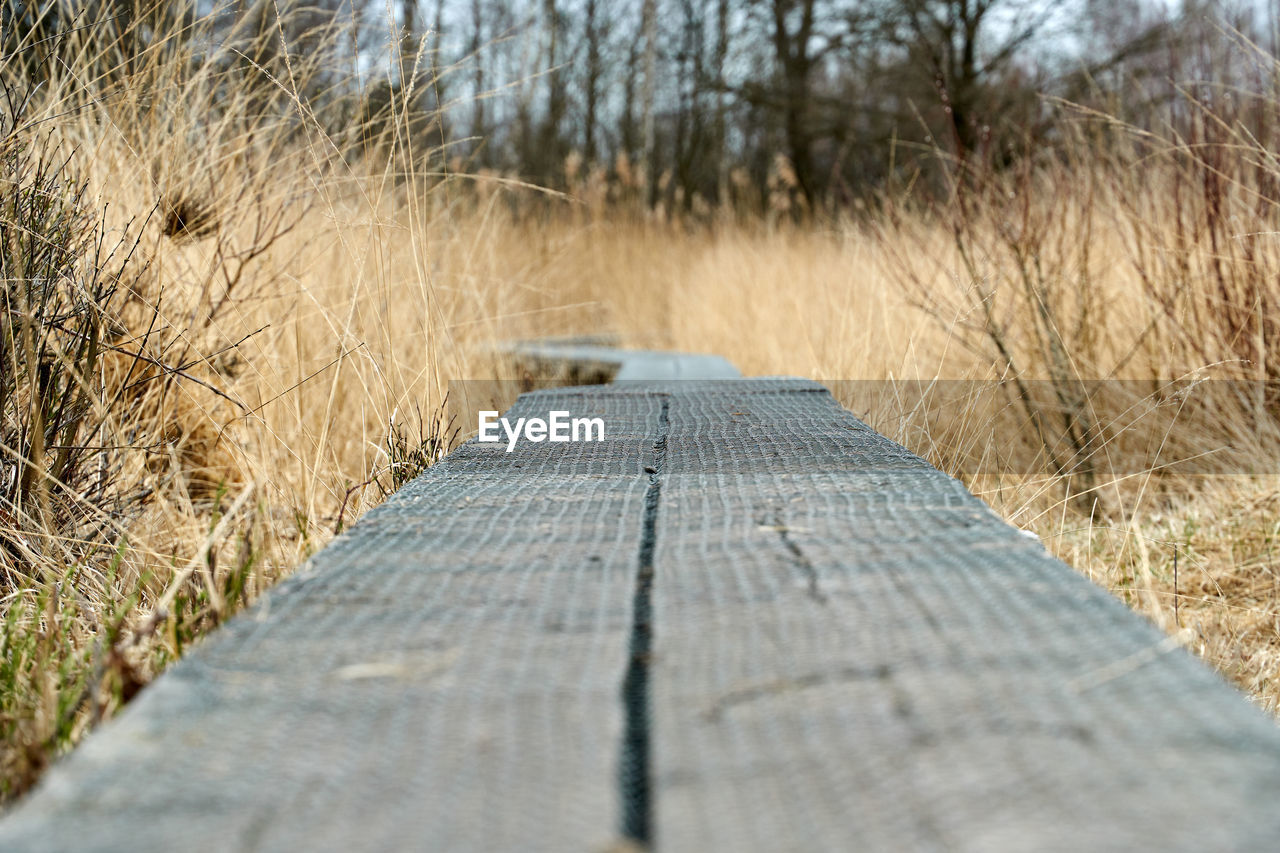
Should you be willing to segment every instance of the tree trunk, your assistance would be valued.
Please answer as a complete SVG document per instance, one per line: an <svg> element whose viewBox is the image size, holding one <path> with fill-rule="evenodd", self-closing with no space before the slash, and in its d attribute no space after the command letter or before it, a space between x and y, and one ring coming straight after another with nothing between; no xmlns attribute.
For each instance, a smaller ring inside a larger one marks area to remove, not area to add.
<svg viewBox="0 0 1280 853"><path fill-rule="evenodd" d="M470 44L471 59L474 64L473 71L474 101L471 132L475 145L481 145L485 137L485 101L483 96L486 83L485 66L483 61L484 33L483 29L484 21L483 0L472 0L472 38Z"/></svg>
<svg viewBox="0 0 1280 853"><path fill-rule="evenodd" d="M655 159L655 144L656 140L654 108L656 64L656 0L644 0L642 11L642 24L645 44L644 65L644 85L642 97L643 123L643 162L646 170L647 182L646 192L648 203L651 207L656 203L657 189L657 171Z"/></svg>
<svg viewBox="0 0 1280 853"><path fill-rule="evenodd" d="M400 43L400 68L399 81L402 89L408 92L412 90L416 81L414 77L418 56L419 40L417 8L417 0L402 0L402 31Z"/></svg>
<svg viewBox="0 0 1280 853"><path fill-rule="evenodd" d="M729 157L727 147L726 103L724 73L729 47L728 21L729 13L729 0L718 0L717 7L715 61L715 116L714 120L715 140L717 202L721 207L722 212L726 212L729 201Z"/></svg>
<svg viewBox="0 0 1280 853"><path fill-rule="evenodd" d="M597 158L597 143L596 139L599 86L602 75L602 63L600 39L600 30L597 19L598 11L598 0L587 0L585 7L585 33L587 45L587 54L586 75L584 83L585 102L584 156L589 164Z"/></svg>
<svg viewBox="0 0 1280 853"><path fill-rule="evenodd" d="M812 155L812 134L809 122L811 107L810 79L814 59L810 54L815 0L801 0L801 19L797 29L793 34L788 27L787 20L796 0L774 0L774 42L776 59L782 76L785 101L783 108L783 123L791 164L804 199L812 205L814 193L814 169Z"/></svg>

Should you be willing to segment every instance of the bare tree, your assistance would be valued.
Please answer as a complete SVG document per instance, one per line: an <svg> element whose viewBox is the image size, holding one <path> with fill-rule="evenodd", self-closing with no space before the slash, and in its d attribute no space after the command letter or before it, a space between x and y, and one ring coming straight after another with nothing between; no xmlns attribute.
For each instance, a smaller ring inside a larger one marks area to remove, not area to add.
<svg viewBox="0 0 1280 853"><path fill-rule="evenodd" d="M990 81L1013 60L1018 50L1035 36L1053 11L1053 4L1034 3L1029 0L896 0L888 9L891 31L907 49L912 62L930 72L959 154L963 156L978 145L984 123L990 120L992 110L983 108L991 99ZM998 15L1002 18L1003 36L994 38L992 24Z"/></svg>
<svg viewBox="0 0 1280 853"><path fill-rule="evenodd" d="M714 56L715 117L714 124L717 178L716 182L717 200L722 204L727 202L729 194L730 157L727 145L727 107L725 74L729 47L729 20L730 4L729 0L717 0L716 15L716 42Z"/></svg>
<svg viewBox="0 0 1280 853"><path fill-rule="evenodd" d="M485 97L486 78L485 55L485 11L482 0L471 0L471 38L469 44L469 58L472 64L474 95L471 135L477 143L482 143L486 134Z"/></svg>
<svg viewBox="0 0 1280 853"><path fill-rule="evenodd" d="M603 75L602 28L600 19L599 0L586 0L584 11L584 37L587 53L583 81L583 88L585 103L583 153L589 163L598 157L597 140L597 127L599 119L600 89Z"/></svg>
<svg viewBox="0 0 1280 853"><path fill-rule="evenodd" d="M644 43L644 85L642 98L643 154L643 161L648 181L646 192L649 204L655 204L657 188L656 134L654 104L657 51L656 43L657 35L657 17L656 0L644 0L642 10L642 27Z"/></svg>

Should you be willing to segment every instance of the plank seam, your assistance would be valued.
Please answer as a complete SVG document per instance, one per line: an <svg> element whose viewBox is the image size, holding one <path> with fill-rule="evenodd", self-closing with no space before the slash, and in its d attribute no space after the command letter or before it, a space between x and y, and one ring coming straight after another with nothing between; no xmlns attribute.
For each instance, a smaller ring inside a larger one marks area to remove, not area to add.
<svg viewBox="0 0 1280 853"><path fill-rule="evenodd" d="M624 728L619 766L619 792L622 818L621 835L647 847L651 842L653 821L651 765L650 697L649 676L653 638L652 593L654 573L653 558L656 545L658 507L661 493L661 475L665 460L669 425L669 394L660 394L660 407L657 436L653 443L653 461L644 470L648 475L633 601L633 618L629 649L629 659L622 689Z"/></svg>

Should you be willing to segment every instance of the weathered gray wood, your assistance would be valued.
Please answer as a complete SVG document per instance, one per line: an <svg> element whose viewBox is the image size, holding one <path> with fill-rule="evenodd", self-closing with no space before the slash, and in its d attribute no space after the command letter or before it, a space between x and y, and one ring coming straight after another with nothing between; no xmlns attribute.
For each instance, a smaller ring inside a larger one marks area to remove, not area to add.
<svg viewBox="0 0 1280 853"><path fill-rule="evenodd" d="M571 364L580 368L593 365L612 374L608 378L615 382L687 380L719 380L739 378L741 373L722 356L661 351L621 349L568 339L563 341L547 340L514 342L503 348L505 352L523 360L549 364Z"/></svg>
<svg viewBox="0 0 1280 853"><path fill-rule="evenodd" d="M620 822L616 765L622 729L619 683L628 652L635 566L646 485L642 460L658 421L659 397L630 395L609 400L607 441L599 444L527 445L509 456L500 445L467 444L371 513L260 604L194 649L103 730L87 739L0 828L0 850L546 850L601 849L615 837ZM583 395L542 392L523 399L516 414L579 407Z"/></svg>
<svg viewBox="0 0 1280 853"><path fill-rule="evenodd" d="M655 839L663 850L1269 850L1280 836L1280 729L1221 679L1107 594L1000 519L956 482L862 425L815 386L771 394L751 393L749 386L724 383L700 392L671 394L654 562L653 763Z"/></svg>
<svg viewBox="0 0 1280 853"><path fill-rule="evenodd" d="M545 416L552 408L605 417L604 444L468 444L373 512L251 611L208 639L51 773L38 791L0 823L1 850L333 849L608 850L625 834L670 851L882 850L1271 849L1280 833L1280 730L1217 675L985 507L954 481L858 422L817 385L799 380L627 383L522 396L516 414Z"/></svg>

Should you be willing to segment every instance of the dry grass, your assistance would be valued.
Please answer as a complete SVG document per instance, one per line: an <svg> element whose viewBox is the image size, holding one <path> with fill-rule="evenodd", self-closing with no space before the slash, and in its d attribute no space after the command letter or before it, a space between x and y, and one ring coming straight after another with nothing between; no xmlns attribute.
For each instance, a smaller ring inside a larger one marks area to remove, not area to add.
<svg viewBox="0 0 1280 853"><path fill-rule="evenodd" d="M1197 371L1201 356L1168 346L1142 348L1152 308L1115 229L1097 235L1089 247L1095 296L1104 308L1091 327L1096 361L1082 376L1128 378L1093 387L1092 411L1101 435L1092 488L1084 502L1050 468L1009 383L992 381L1010 372L973 321L961 260L947 227L912 217L898 231L847 224L829 230L748 228L690 232L678 227L603 222L590 226L512 226L521 237L504 239L503 267L522 257L521 247L557 245L557 252L532 251L514 268L527 270L530 287L592 305L518 330L521 334L617 331L630 344L723 354L750 374L795 374L827 381L844 402L874 425L960 477L1015 524L1037 532L1051 550L1170 631L1192 628L1194 648L1274 713L1280 707L1280 598L1275 549L1278 501L1276 426L1270 413L1255 421L1237 395L1259 387L1241 380L1249 367L1221 357L1213 370ZM1045 372L1027 371L1042 402L1052 385ZM1015 307L1008 331L1025 351ZM928 311L920 309L920 281L934 294ZM1094 201L1099 219L1123 214ZM1144 382L1151 377L1192 379L1186 383ZM1079 236L1078 226L1063 233L1064 244ZM1174 384L1189 396L1159 393ZM1205 374L1229 379L1195 384ZM995 298L1018 297L999 289Z"/></svg>
<svg viewBox="0 0 1280 853"><path fill-rule="evenodd" d="M627 344L723 354L749 374L795 374L828 381L841 399L874 425L961 477L1012 522L1039 534L1051 550L1170 631L1192 628L1195 648L1272 712L1280 708L1280 605L1273 545L1277 530L1276 429L1270 413L1256 423L1235 395L1258 387L1240 380L1247 367L1221 356L1213 370L1197 371L1202 357L1165 345L1143 349L1152 308L1115 229L1100 234L1090 242L1091 286L1102 309L1090 330L1095 361L1081 376L1128 378L1093 388L1092 408L1102 436L1089 500L1081 502L1051 470L1009 385L992 381L1010 373L974 321L961 261L946 225L911 217L897 231L847 223L827 230L745 227L709 231L614 220L587 224L490 222L502 253L487 256L485 279L522 283L521 292L560 296L560 309L520 318L504 334L521 335L617 332ZM1158 393L1172 383L1136 381L1192 377L1190 397ZM1041 399L1050 391L1048 372L1025 371ZM1014 305L1008 329L1022 352L1028 349ZM1124 213L1094 201L1099 219ZM920 282L933 294L927 311L920 308ZM1062 233L1064 246L1080 236L1078 224ZM1208 374L1229 381L1193 384ZM938 377L969 382L929 384ZM1020 298L1000 289L995 298Z"/></svg>
<svg viewBox="0 0 1280 853"><path fill-rule="evenodd" d="M1236 149L1241 168L1206 196L1203 165L1174 152L1136 175L1120 142L1089 162L1044 163L1022 175L960 177L949 203L932 207L898 196L864 220L819 224L674 222L514 191L494 176L475 181L424 174L443 158L404 144L414 116L401 112L341 139L295 95L310 72L297 61L266 89L230 83L209 63L189 67L166 53L139 63L140 70L93 77L88 59L46 87L31 109L90 189L85 205L104 244L138 247L115 277L121 296L101 307L105 350L89 371L76 362L61 367L94 396L78 439L92 463L113 471L109 496L89 503L77 483L54 483L47 461L17 456L67 507L57 518L21 496L0 507L3 620L0 641L0 772L6 795L27 787L50 758L115 709L189 644L320 548L336 531L438 455L449 434L440 417L448 379L492 376L512 369L494 360L492 344L509 338L615 331L627 344L723 354L748 374L794 374L828 380L974 380L963 407L907 384L835 385L845 402L882 429L957 474L1016 524L1036 530L1053 550L1167 628L1192 627L1199 651L1274 711L1280 701L1280 618L1273 548L1280 497L1273 407L1252 408L1226 391L1170 435L1169 401L1148 385L1102 407L1075 395L1080 378L1176 379L1206 368L1227 380L1265 379L1278 247L1270 239L1230 239L1241 230L1274 232L1246 147ZM1067 402L1029 404L1002 380L1041 380L1040 393L1067 392ZM1207 477L1156 466L1223 447ZM6 430L31 406L21 390ZM1051 435L1040 441L1030 426L1038 411Z"/></svg>

